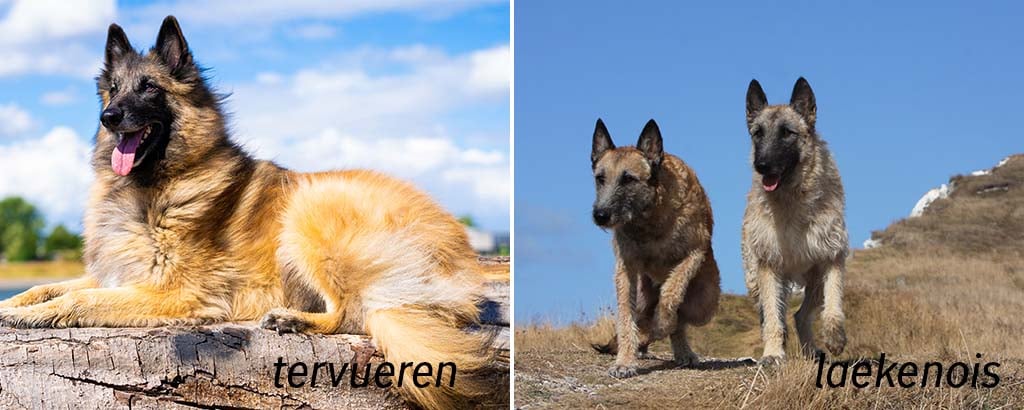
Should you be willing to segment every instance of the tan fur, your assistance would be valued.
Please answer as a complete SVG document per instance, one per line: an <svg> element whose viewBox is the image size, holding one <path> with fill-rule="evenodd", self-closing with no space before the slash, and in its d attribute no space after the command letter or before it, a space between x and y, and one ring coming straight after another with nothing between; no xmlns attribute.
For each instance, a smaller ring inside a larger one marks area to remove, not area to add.
<svg viewBox="0 0 1024 410"><path fill-rule="evenodd" d="M487 277L502 277L502 269L480 267L463 226L429 197L411 185L373 171L356 170L303 174L283 169L270 162L253 160L229 141L218 106L197 106L193 101L203 82L187 84L161 72L158 60L150 52L138 70L148 70L161 85L176 116L166 158L157 165L148 183L114 174L109 164L114 136L103 126L97 131L94 164L96 175L84 220L86 278L33 288L0 304L0 323L20 327L143 326L182 325L263 319L263 326L280 331L369 334L389 361L455 362L458 369L455 388L417 388L405 383L403 394L421 406L433 409L463 407L477 402L495 390L479 381L492 364L488 338L461 330L477 322L483 285ZM101 89L105 107L110 94Z"/></svg>
<svg viewBox="0 0 1024 410"><path fill-rule="evenodd" d="M693 170L676 156L664 154L656 161L649 161L653 154L647 154L634 147L622 147L603 151L595 155L594 173L607 179L628 173L638 179L628 185L612 188L619 192L604 192L599 185L598 204L603 202L602 195L633 195L633 201L646 195L630 193L631 185L653 183L654 189L649 203L640 205L629 220L612 226L613 247L616 257L615 279L617 303L617 337L605 346L594 346L600 351L617 351L617 358L609 373L617 377L628 377L636 374L638 354L644 354L649 343L670 335L676 363L683 366L696 364L699 360L686 341L686 325L705 325L716 312L719 295L719 273L711 247L713 220L709 201ZM660 131L656 150L660 152Z"/></svg>
<svg viewBox="0 0 1024 410"><path fill-rule="evenodd" d="M782 125L796 131L800 160L789 176L781 181L778 189L768 193L762 186L761 176L755 171L742 226L742 254L748 290L756 302L762 317L762 336L765 344L762 361L773 364L785 358L786 327L784 319L787 295L792 283L805 287L805 298L795 318L803 355L812 356L817 352L812 331L812 322L824 306L822 331L826 346L835 355L841 354L846 342L842 305L843 279L848 248L847 233L844 220L844 193L838 170L824 142L815 132L816 109L811 95L807 115L803 115L791 105L766 106L752 111L748 104L748 126L770 128Z"/></svg>

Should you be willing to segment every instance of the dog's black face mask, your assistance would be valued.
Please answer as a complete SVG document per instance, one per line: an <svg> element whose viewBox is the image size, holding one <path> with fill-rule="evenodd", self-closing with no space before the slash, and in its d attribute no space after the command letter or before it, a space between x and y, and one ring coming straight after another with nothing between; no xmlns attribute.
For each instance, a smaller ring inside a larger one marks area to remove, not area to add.
<svg viewBox="0 0 1024 410"><path fill-rule="evenodd" d="M615 147L603 123L599 119L594 136L592 151L592 166L594 174L596 197L593 205L592 216L595 224L603 228L612 228L629 223L636 218L647 214L654 205L657 191L657 172L663 159L662 142L660 132L653 120L649 121L641 134L636 147Z"/></svg>
<svg viewBox="0 0 1024 410"><path fill-rule="evenodd" d="M107 92L110 97L110 101L101 113L100 123L115 136L116 145L111 154L111 166L117 175L126 176L134 168L156 161L162 157L169 138L170 125L173 121L173 114L167 104L162 90L152 79L142 76L138 78L112 78Z"/></svg>
<svg viewBox="0 0 1024 410"><path fill-rule="evenodd" d="M783 178L787 177L800 161L799 134L788 128L784 123L769 129L758 126L752 134L752 139L754 150L754 168L762 177L762 183L765 190L769 192L774 191L779 185Z"/></svg>
<svg viewBox="0 0 1024 410"><path fill-rule="evenodd" d="M768 106L765 94L756 80L752 80L748 89L746 106L747 122L753 146L753 168L761 176L763 189L767 192L773 192L782 185L798 166L801 160L801 153L807 146L806 141L813 140L815 133L814 126L816 111L813 93L805 79L800 78L795 85L790 104L786 105Z"/></svg>
<svg viewBox="0 0 1024 410"><path fill-rule="evenodd" d="M170 100L172 95L166 90L181 86L180 80L198 75L198 69L192 61L187 44L175 19L169 17L161 27L156 44L145 56L134 50L121 27L113 23L109 28L105 54L104 68L96 83L103 105L100 115L100 124L110 137L100 149L110 152L110 166L117 175L126 176L130 174L141 176L151 174L155 164L166 157L168 144L172 135L172 126L176 116Z"/></svg>

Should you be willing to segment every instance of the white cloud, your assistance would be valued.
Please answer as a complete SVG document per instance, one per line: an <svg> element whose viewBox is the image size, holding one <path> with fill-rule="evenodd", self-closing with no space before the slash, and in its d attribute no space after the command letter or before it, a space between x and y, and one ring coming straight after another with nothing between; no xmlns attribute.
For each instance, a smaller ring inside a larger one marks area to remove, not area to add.
<svg viewBox="0 0 1024 410"><path fill-rule="evenodd" d="M99 68L101 50L81 43L83 37L101 35L115 16L115 6L113 0L88 0L69 2L54 0L20 0L14 2L0 18L0 67L0 76L16 75L29 73L66 75L85 78L95 75Z"/></svg>
<svg viewBox="0 0 1024 410"><path fill-rule="evenodd" d="M8 12L0 21L0 44L27 44L60 39L104 31L115 17L115 4L113 0L77 0L73 2L58 0L18 0L9 8Z"/></svg>
<svg viewBox="0 0 1024 410"><path fill-rule="evenodd" d="M508 63L508 45L501 45L464 55L448 56L438 50L421 46L406 47L388 50L362 49L337 59L338 63L302 70L289 75L263 73L253 84L243 84L233 89L232 109L237 113L236 122L242 135L268 141L317 135L330 126L352 135L405 136L436 131L439 126L437 116L456 108L487 103L503 103L507 100L509 81L508 70L502 82L498 77L501 70L493 68Z"/></svg>
<svg viewBox="0 0 1024 410"><path fill-rule="evenodd" d="M333 38L337 33L335 27L327 24L319 23L313 23L315 24L310 24L299 26L289 30L289 35L302 39L319 40Z"/></svg>
<svg viewBox="0 0 1024 410"><path fill-rule="evenodd" d="M507 135L498 136L489 143L476 140L472 143L449 132L445 117L459 109L489 104L496 106L507 102L509 75L508 46L502 45L461 55L448 55L434 48L417 46L388 49L360 49L317 68L304 69L291 74L261 73L253 83L234 87L228 109L236 113L234 122L237 138L262 158L271 158L285 166L303 171L361 167L377 169L411 180L435 195L453 212L470 213L481 219L507 222L510 183ZM503 129L504 123L488 125Z"/></svg>
<svg viewBox="0 0 1024 410"><path fill-rule="evenodd" d="M192 24L223 26L228 25L245 25L285 21L306 18L324 19L329 18L349 18L359 15L389 12L412 13L433 18L445 17L459 11L486 4L502 3L502 0L301 0L284 2L277 0L249 0L240 6L238 2L229 0L177 0L179 1L159 3L137 10L141 19L161 19L168 14L173 14L181 20L188 21Z"/></svg>
<svg viewBox="0 0 1024 410"><path fill-rule="evenodd" d="M4 137L17 136L29 131L34 127L35 121L29 113L13 103L7 104L0 104L0 137Z"/></svg>
<svg viewBox="0 0 1024 410"><path fill-rule="evenodd" d="M498 47L476 52L470 56L469 88L480 94L497 93L503 93L508 90L512 67L510 49L506 47Z"/></svg>
<svg viewBox="0 0 1024 410"><path fill-rule="evenodd" d="M51 106L61 106L69 104L76 100L76 93L74 87L69 87L62 90L57 90L44 93L40 98L40 101L44 104Z"/></svg>
<svg viewBox="0 0 1024 410"><path fill-rule="evenodd" d="M3 172L0 172L0 197L15 195L22 196L39 207L50 223L60 222L76 228L81 224L82 211L87 199L87 192L93 176L89 161L91 145L68 127L56 127L40 138L20 141L5 145L0 145L0 161L3 165Z"/></svg>

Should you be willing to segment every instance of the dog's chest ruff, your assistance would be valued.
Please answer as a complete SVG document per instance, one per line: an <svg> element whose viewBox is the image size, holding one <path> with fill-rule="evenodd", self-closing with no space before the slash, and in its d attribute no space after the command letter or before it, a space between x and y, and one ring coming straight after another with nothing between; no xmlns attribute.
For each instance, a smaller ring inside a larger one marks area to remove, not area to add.
<svg viewBox="0 0 1024 410"><path fill-rule="evenodd" d="M93 245L95 250L87 265L88 271L105 287L115 287L124 285L145 283L158 284L165 278L165 272L181 262L181 253L185 247L184 237L179 229L175 229L166 214L160 215L149 215L143 210L126 208L116 201L111 200L90 211L97 212L97 228L90 239L99 242ZM161 223L153 224L147 221L158 221Z"/></svg>
<svg viewBox="0 0 1024 410"><path fill-rule="evenodd" d="M755 208L751 211L760 213L761 218L754 218L758 222L746 224L746 241L751 242L748 248L758 250L756 256L760 263L773 267L777 274L792 280L800 280L803 274L815 266L833 260L838 254L842 247L836 239L844 234L834 221L823 220L816 218L820 213L804 204L792 203L787 207L780 203L770 204L763 202L748 205Z"/></svg>

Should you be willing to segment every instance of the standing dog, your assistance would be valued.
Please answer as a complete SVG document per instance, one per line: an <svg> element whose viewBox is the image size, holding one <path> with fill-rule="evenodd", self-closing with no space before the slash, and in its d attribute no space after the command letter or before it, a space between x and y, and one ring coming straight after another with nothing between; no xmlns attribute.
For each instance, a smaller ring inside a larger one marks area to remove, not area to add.
<svg viewBox="0 0 1024 410"><path fill-rule="evenodd" d="M677 157L663 152L662 136L654 119L648 122L642 132L636 147L616 148L603 122L599 119L594 133L591 159L597 194L593 209L593 220L599 227L612 229L614 252L616 256L615 280L618 310L616 341L594 348L603 352L618 351L615 363L608 372L613 376L623 378L637 375L637 355L645 353L648 344L669 335L677 365L692 365L700 361L687 342L686 325L706 325L716 311L719 295L719 273L711 246L713 222L710 203L693 170Z"/></svg>
<svg viewBox="0 0 1024 410"><path fill-rule="evenodd" d="M848 238L844 220L844 194L838 170L824 142L815 131L816 109L815 97L807 81L801 77L795 84L789 104L769 106L764 92L756 80L751 80L746 97L746 119L753 146L754 183L749 193L742 229L742 252L746 281L750 294L756 301L761 318L764 347L762 363L779 363L785 356L784 347L786 339L785 311L788 291L792 283L805 286L805 296L795 318L803 355L809 356L817 354L812 331L812 322L824 305L822 329L825 345L832 354L840 355L846 344L842 306L843 279L848 248Z"/></svg>
<svg viewBox="0 0 1024 410"><path fill-rule="evenodd" d="M92 162L96 174L84 222L86 277L33 288L0 304L0 323L21 327L118 327L203 324L211 322L261 320L264 327L282 332L370 334L389 362L454 362L458 369L454 386L419 388L404 383L402 393L423 407L438 409L468 406L495 389L480 378L491 365L487 335L466 333L461 328L477 321L485 277L460 223L431 199L411 185L371 171L357 170L305 174L289 171L267 161L254 160L229 139L219 96L208 87L174 17L164 19L155 46L145 55L134 51L121 27L110 25L98 91L103 107Z"/></svg>

